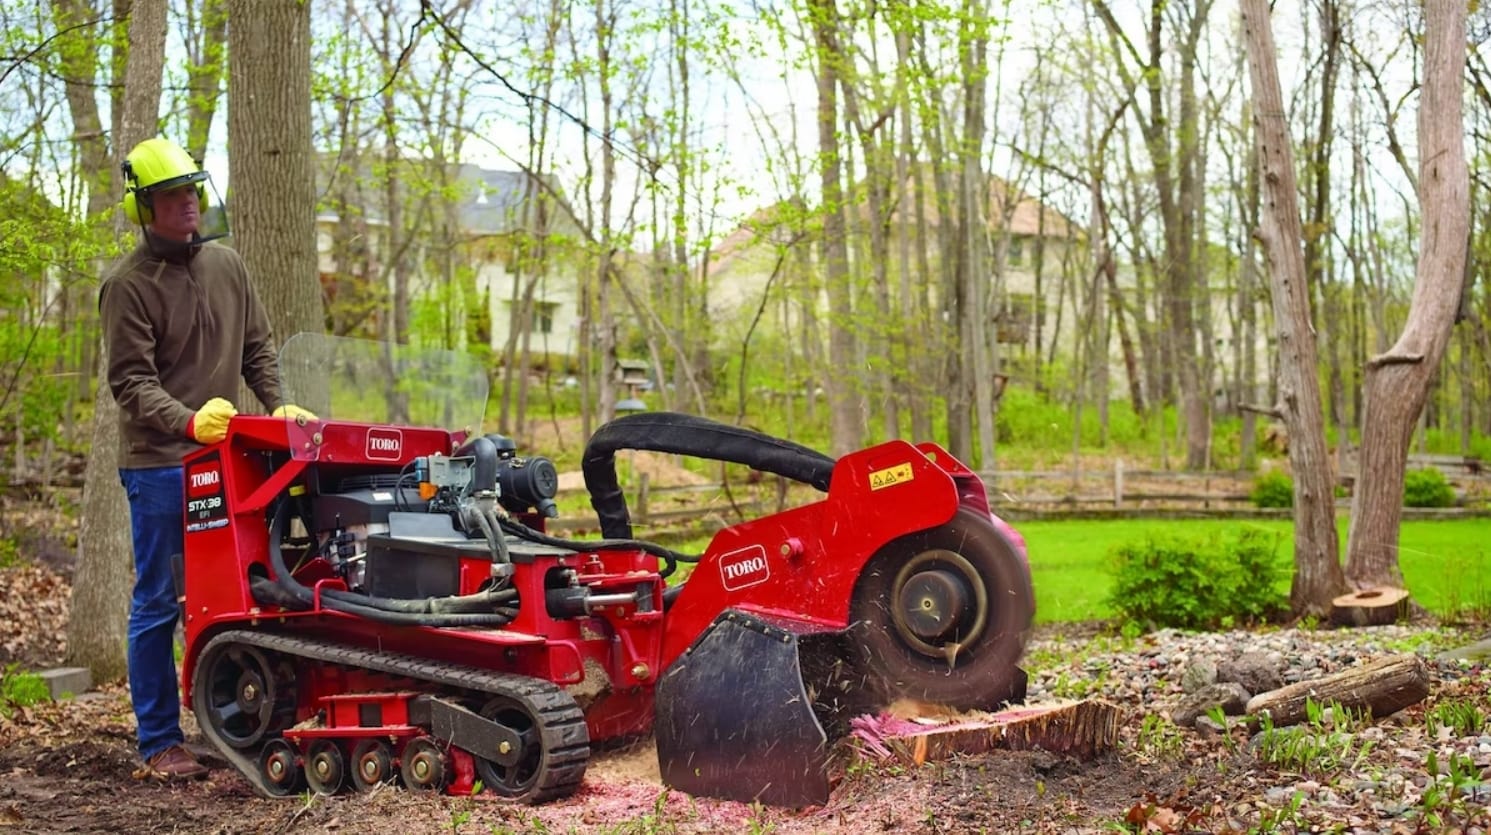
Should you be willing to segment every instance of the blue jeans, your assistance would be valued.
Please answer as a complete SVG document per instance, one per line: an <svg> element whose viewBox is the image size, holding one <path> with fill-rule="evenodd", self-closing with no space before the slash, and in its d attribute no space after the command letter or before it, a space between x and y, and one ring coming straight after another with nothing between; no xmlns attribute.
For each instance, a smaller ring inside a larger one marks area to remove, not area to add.
<svg viewBox="0 0 1491 835"><path fill-rule="evenodd" d="M130 504L135 575L128 625L127 665L131 699L137 722L138 750L147 759L184 739L180 726L180 698L174 654L174 634L179 612L172 574L172 557L183 552L183 470L180 466L145 469L120 469L119 474Z"/></svg>

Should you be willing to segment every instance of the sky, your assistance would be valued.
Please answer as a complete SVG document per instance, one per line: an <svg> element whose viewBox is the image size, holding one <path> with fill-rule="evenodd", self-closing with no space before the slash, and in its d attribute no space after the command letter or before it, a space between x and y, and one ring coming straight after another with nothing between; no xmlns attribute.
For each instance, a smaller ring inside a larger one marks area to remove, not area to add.
<svg viewBox="0 0 1491 835"><path fill-rule="evenodd" d="M817 141L816 92L806 69L784 70L779 55L769 50L760 58L741 47L730 53L731 65L739 72L755 105L717 70L696 74L695 104L691 116L712 169L720 173L726 186L715 192L689 194L692 204L718 204L705 220L722 233L746 215L781 198L780 187L769 172L782 167L778 150L765 148L751 117L758 106L781 136L796 135L799 153L810 156ZM479 90L472 106L485 113L480 130L466 138L467 160L488 168L516 168L508 154L525 157L527 126L517 97L494 82ZM1019 25L1012 26L999 78L1006 84L1006 96L1031 65L1034 44L1050 42L1049 28L1063 15L1073 14L1065 2L1026 2L1012 4ZM1281 81L1289 97L1302 70L1297 56L1314 47L1308 35L1316 24L1299 20L1310 4L1277 4L1273 24L1279 48ZM558 116L556 136L562 150L561 178L577 183L585 171L583 128ZM1401 22L1391 17L1391 7L1367 6L1361 14L1370 17L1370 25L1359 26L1366 50L1385 50L1401 30ZM1212 64L1232 62L1239 39L1234 6L1218 5L1214 16ZM205 165L221 191L228 187L225 110L219 112ZM1389 191L1407 189L1400 172L1386 153L1385 142L1377 142L1371 161ZM644 174L624 139L618 175L627 190L634 189ZM1388 65L1385 81L1394 98L1409 84L1412 68L1405 58ZM1411 98L1398 122L1399 136L1411 153L1416 133ZM747 41L761 30L759 18L741 17L730 24L729 35ZM1136 40L1140 37L1135 17L1136 3L1116 3L1117 10ZM1085 201L1079 194L1063 210L1081 222L1085 213ZM994 153L995 174L1008 165L1006 147ZM664 47L644 40L631 47L639 55ZM428 72L429 60L417 54L411 57L416 71ZM665 170L658 180L665 190L676 188L676 181ZM581 113L580 105L564 103L572 112ZM1350 102L1342 98L1342 120ZM881 61L888 61L891 53L885 49ZM375 76L366 84L382 83Z"/></svg>

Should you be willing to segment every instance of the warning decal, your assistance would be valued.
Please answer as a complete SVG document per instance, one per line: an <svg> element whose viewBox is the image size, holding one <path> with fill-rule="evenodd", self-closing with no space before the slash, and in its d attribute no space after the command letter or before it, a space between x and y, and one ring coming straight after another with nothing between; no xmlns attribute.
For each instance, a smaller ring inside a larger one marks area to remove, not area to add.
<svg viewBox="0 0 1491 835"><path fill-rule="evenodd" d="M914 476L910 462L871 472L869 477L870 487L872 491L881 489L912 481Z"/></svg>

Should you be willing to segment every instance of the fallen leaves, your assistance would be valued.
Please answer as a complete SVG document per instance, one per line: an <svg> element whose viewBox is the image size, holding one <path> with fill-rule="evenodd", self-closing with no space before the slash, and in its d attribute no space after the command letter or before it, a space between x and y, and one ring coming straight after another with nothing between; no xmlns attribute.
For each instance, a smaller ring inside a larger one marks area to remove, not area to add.
<svg viewBox="0 0 1491 835"><path fill-rule="evenodd" d="M51 569L40 565L29 564L0 569L0 622L13 625L0 634L0 670L14 664L24 670L35 671L58 665L66 655L66 627L69 609L70 585L65 578Z"/></svg>
<svg viewBox="0 0 1491 835"><path fill-rule="evenodd" d="M1183 805L1177 797L1162 802L1152 793L1146 793L1143 801L1132 806L1125 815L1124 822L1135 827L1136 832L1169 835L1194 831L1210 817L1210 811Z"/></svg>

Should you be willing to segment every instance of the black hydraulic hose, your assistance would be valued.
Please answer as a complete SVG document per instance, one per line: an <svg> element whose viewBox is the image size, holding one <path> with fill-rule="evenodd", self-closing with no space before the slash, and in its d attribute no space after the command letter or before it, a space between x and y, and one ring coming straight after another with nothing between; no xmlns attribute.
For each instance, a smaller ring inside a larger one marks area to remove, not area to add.
<svg viewBox="0 0 1491 835"><path fill-rule="evenodd" d="M647 450L742 464L827 491L836 460L811 448L751 430L687 414L668 412L648 412L624 416L602 426L589 440L582 457L582 472L604 538L630 540L632 533L625 499L616 475L615 452L628 449Z"/></svg>
<svg viewBox="0 0 1491 835"><path fill-rule="evenodd" d="M698 563L700 556L681 553L647 541L631 539L573 540L554 537L531 528L515 520L508 519L501 522L503 529L523 539L539 544L583 552L607 550L640 550L664 561L666 567L658 573L665 578L675 571L678 563Z"/></svg>
<svg viewBox="0 0 1491 835"><path fill-rule="evenodd" d="M491 590L464 597L428 598L421 600L402 600L368 597L337 589L323 589L321 595L324 605L328 608L391 624L437 626L501 626L511 622L516 613L516 608L497 604L517 601L517 592L513 589ZM268 552L276 586L304 609L311 608L315 601L315 592L294 580L284 561L280 543L288 519L287 504L281 503L275 510L269 531ZM478 612L466 608L483 605L486 610Z"/></svg>
<svg viewBox="0 0 1491 835"><path fill-rule="evenodd" d="M494 556L498 563L506 565L511 563L511 556L507 546L505 534L502 527L502 517L495 508L488 508L480 511L480 516L485 519L491 531L491 541L495 544L496 552Z"/></svg>
<svg viewBox="0 0 1491 835"><path fill-rule="evenodd" d="M508 553L504 536L500 529L499 525L494 523L495 515L492 511L477 507L472 507L469 512L485 537L494 562L505 565L511 561Z"/></svg>
<svg viewBox="0 0 1491 835"><path fill-rule="evenodd" d="M434 620L427 616L371 609L361 610L356 607L328 602L326 608L363 617L372 620L395 625L424 626L503 626L517 616L517 609L501 607L488 615L443 615ZM273 580L266 577L256 576L250 579L251 594L257 602L293 610L302 610L310 608L309 604L301 601L292 593ZM491 622L492 617L502 617L502 622ZM472 618L481 618L479 622L467 620Z"/></svg>

